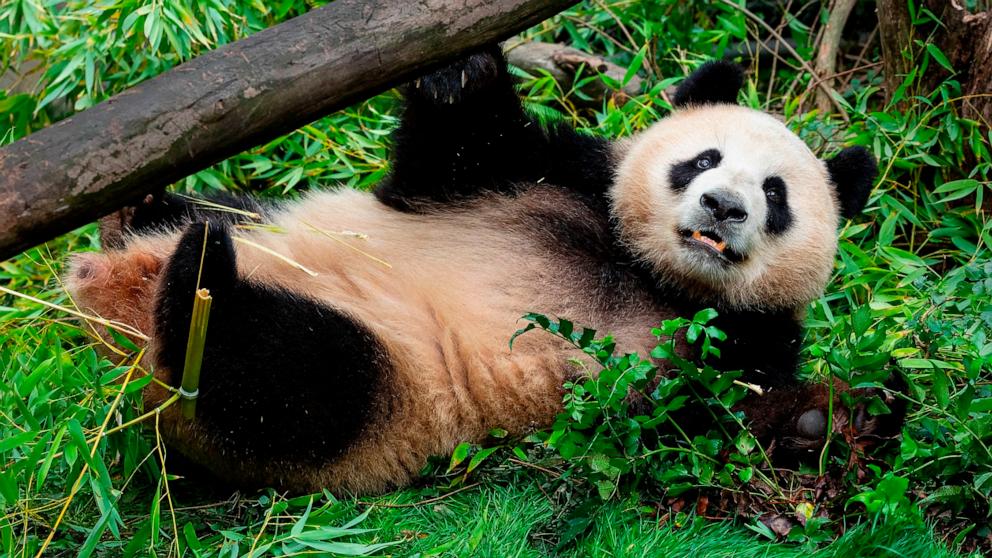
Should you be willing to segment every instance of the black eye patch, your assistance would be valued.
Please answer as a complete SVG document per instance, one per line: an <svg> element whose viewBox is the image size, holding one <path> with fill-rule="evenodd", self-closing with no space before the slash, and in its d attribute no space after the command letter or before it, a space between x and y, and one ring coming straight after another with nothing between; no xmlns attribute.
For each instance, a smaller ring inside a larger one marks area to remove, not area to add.
<svg viewBox="0 0 992 558"><path fill-rule="evenodd" d="M722 159L722 155L717 149L709 149L700 153L691 159L677 163L670 169L669 178L671 186L675 191L680 192L686 189L689 184L699 175L707 170L718 167Z"/></svg>
<svg viewBox="0 0 992 558"><path fill-rule="evenodd" d="M779 176L772 176L765 179L763 184L763 188L767 202L768 212L766 222L766 230L771 234L782 234L792 225L793 217L788 202L785 182Z"/></svg>

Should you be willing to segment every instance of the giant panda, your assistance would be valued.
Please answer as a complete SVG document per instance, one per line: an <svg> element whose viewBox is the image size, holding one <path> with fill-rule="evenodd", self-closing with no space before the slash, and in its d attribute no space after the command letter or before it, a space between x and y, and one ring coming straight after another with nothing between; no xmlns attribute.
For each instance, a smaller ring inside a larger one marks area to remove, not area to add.
<svg viewBox="0 0 992 558"><path fill-rule="evenodd" d="M405 111L395 136L391 175L370 193L346 189L311 192L298 200L275 204L234 196L212 200L239 211L223 211L174 194L152 195L100 222L105 251L74 255L67 276L68 291L81 309L134 327L148 335L146 362L158 380L143 391L146 409L160 405L180 383L195 288L209 288L213 301L195 420L183 420L175 404L160 414L159 429L170 447L232 484L304 492L320 489L366 495L409 484L432 455L445 455L462 441L482 442L495 427L517 435L550 425L561 408L563 382L575 373L575 351L553 336L529 335L508 343L526 311L560 316L614 335L623 350L647 353L657 341L649 331L662 320L714 306L720 314L715 323L729 335L720 364L768 391L741 404L758 437L784 448L821 444L826 424L826 387L796 381L804 308L822 292L832 272L839 221L861 212L875 175L875 160L863 148L848 148L824 162L773 116L735 104L744 77L738 66L711 62L689 76L674 95L675 112L631 139L612 141L579 134L565 125L541 126L522 109L500 52L493 46L407 85ZM861 410L844 417L860 433L875 433L881 426Z"/></svg>

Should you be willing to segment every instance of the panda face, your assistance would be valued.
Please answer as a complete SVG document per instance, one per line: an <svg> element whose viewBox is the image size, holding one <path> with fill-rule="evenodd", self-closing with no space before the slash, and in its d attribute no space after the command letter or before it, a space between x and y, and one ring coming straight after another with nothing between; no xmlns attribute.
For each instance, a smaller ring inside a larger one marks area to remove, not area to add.
<svg viewBox="0 0 992 558"><path fill-rule="evenodd" d="M663 120L627 143L611 193L614 215L618 219L623 239L636 255L648 262L663 280L672 281L702 297L733 308L797 308L818 297L829 279L836 248L836 233L840 210L825 166L798 137L771 116L748 108L724 104L687 108Z"/></svg>

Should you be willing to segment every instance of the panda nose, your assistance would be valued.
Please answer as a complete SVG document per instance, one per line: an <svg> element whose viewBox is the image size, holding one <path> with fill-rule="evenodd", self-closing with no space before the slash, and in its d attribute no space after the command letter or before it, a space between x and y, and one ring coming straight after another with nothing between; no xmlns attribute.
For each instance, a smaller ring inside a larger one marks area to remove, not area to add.
<svg viewBox="0 0 992 558"><path fill-rule="evenodd" d="M714 219L719 222L742 222L746 220L748 215L745 209L743 202L740 197L726 190L715 190L703 194L700 199L700 205L709 212Z"/></svg>

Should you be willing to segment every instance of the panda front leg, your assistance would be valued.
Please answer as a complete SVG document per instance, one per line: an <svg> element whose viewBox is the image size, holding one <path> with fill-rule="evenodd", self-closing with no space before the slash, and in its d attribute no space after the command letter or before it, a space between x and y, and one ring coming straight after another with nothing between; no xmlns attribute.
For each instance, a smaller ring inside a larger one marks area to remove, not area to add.
<svg viewBox="0 0 992 558"><path fill-rule="evenodd" d="M772 447L772 462L779 466L790 467L802 463L815 463L823 447L829 429L831 435L860 446L862 450L872 446L885 439L895 437L901 431L906 411L905 402L894 394L906 388L899 379L892 379L882 388L866 388L852 389L842 381L796 383L772 389L761 394L750 394L733 409L744 413L749 430L767 447ZM889 408L890 413L874 416L869 411L870 402L876 397Z"/></svg>
<svg viewBox="0 0 992 558"><path fill-rule="evenodd" d="M852 439L870 440L894 436L901 428L905 412L902 400L894 397L893 392L902 390L898 382L889 382L885 389L851 389L842 382L801 382L797 377L802 339L802 325L791 312L752 312L725 312L716 318L714 324L727 334L728 340L721 345L720 365L727 370L743 370L742 380L760 387L763 394L750 393L735 409L744 413L750 430L765 444L774 444L774 461L782 466L808 461L820 453L829 427L835 434ZM872 416L868 411L868 403L876 396L892 410L891 414Z"/></svg>
<svg viewBox="0 0 992 558"><path fill-rule="evenodd" d="M415 210L425 205L455 201L483 191L508 192L516 181L537 179L543 172L545 165L541 157L545 142L542 130L522 109L499 45L492 45L403 86L406 102L400 125L393 133L392 170L389 177L378 186L375 192L378 198L388 205L401 210Z"/></svg>
<svg viewBox="0 0 992 558"><path fill-rule="evenodd" d="M374 192L383 203L400 210L414 211L445 203L456 202L484 192L510 193L521 184L543 182L589 194L603 196L611 181L614 164L610 142L593 136L579 134L566 124L552 124L547 130L524 110L500 47L494 44L414 81L404 87L406 104L400 125L393 135L392 171Z"/></svg>
<svg viewBox="0 0 992 558"><path fill-rule="evenodd" d="M175 387L180 384L190 324L195 288L208 288L212 298L195 419L188 425L176 410L163 415L164 433L171 446L226 480L241 485L269 485L296 491L314 489L315 472L344 453L376 419L375 409L390 367L383 347L369 330L348 316L320 302L278 287L260 285L238 276L235 249L225 226L203 222L189 225L164 269L154 310L153 354L158 378Z"/></svg>

